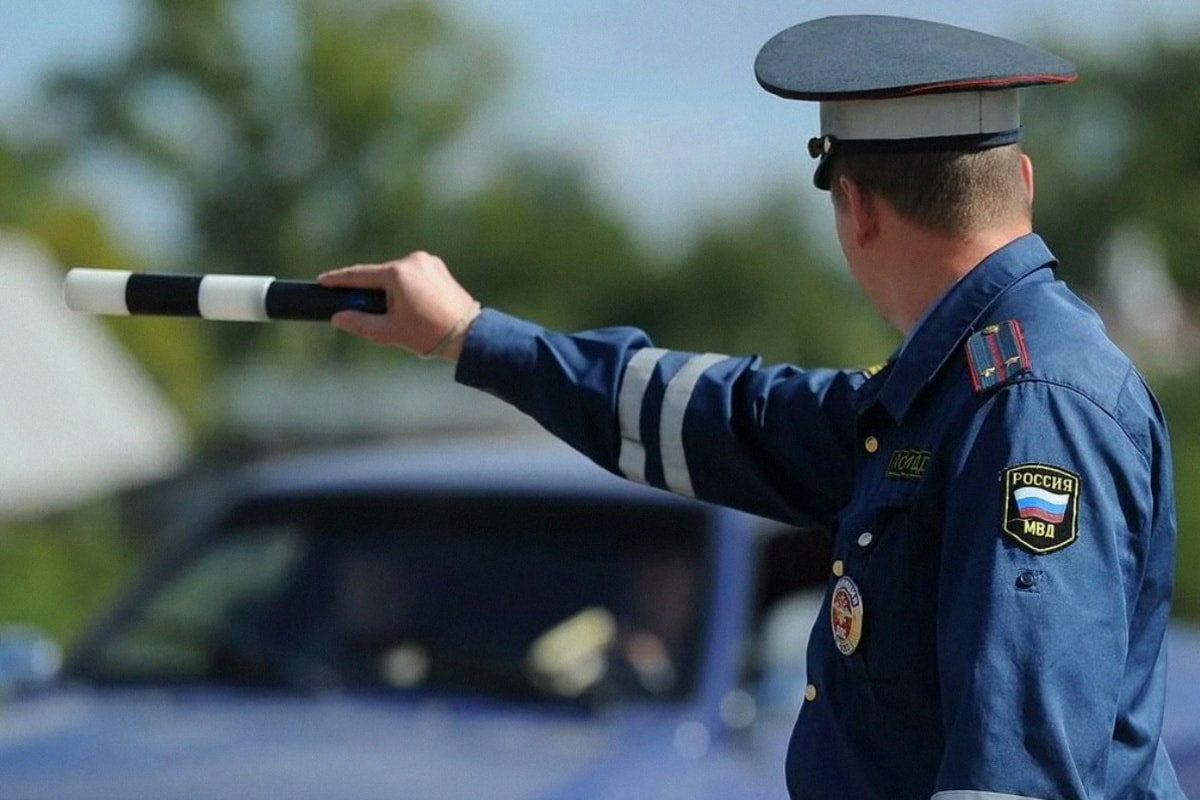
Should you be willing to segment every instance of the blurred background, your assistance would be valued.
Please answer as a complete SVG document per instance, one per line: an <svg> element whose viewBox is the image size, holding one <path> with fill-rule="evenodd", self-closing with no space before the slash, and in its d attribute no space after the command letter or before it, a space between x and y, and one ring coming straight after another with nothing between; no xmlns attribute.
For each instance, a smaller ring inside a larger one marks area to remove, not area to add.
<svg viewBox="0 0 1200 800"><path fill-rule="evenodd" d="M509 423L503 414L450 385L450 371L351 341L322 324L247 325L171 319L93 319L65 313L57 289L66 265L89 265L152 271L253 273L305 279L328 267L393 257L418 248L440 253L483 302L565 329L631 322L667 347L745 353L810 365L866 365L884 359L898 339L871 313L839 263L826 196L812 188L805 142L816 130L816 108L771 97L756 86L751 67L759 45L786 25L832 13L889 13L934 19L1036 43L1076 60L1083 78L1075 85L1026 93L1026 146L1038 168L1037 227L1063 261L1060 273L1102 311L1115 337L1138 361L1166 407L1174 437L1181 533L1177 614L1200 619L1200 614L1200 379L1200 269L1200 5L1192 0L1071 0L977 4L937 0L878 3L823 0L560 2L553 0L0 0L0 538L0 620L30 620L66 642L145 558L156 519L180 511L171 490L258 453Z"/></svg>

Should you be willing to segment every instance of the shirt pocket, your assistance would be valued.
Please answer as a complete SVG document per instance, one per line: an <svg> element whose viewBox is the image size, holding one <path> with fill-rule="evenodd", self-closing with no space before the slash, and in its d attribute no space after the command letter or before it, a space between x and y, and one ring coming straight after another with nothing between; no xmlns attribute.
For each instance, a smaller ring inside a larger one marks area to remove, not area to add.
<svg viewBox="0 0 1200 800"><path fill-rule="evenodd" d="M850 546L854 549L853 572L861 576L863 609L862 663L868 677L873 681L909 683L932 671L935 655L932 646L936 612L938 557L936 545L937 531L922 521L917 482L907 482L896 486L886 486L879 492L864 529L851 539Z"/></svg>

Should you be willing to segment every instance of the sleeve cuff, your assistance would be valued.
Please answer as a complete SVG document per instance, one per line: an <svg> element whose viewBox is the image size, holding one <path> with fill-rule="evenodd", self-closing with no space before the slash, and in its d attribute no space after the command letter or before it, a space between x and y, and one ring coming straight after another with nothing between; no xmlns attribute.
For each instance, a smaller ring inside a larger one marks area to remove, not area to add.
<svg viewBox="0 0 1200 800"><path fill-rule="evenodd" d="M485 391L507 400L514 396L513 390L521 375L535 361L536 341L545 329L534 324L486 307L475 319L466 336L455 370L455 380L461 384Z"/></svg>

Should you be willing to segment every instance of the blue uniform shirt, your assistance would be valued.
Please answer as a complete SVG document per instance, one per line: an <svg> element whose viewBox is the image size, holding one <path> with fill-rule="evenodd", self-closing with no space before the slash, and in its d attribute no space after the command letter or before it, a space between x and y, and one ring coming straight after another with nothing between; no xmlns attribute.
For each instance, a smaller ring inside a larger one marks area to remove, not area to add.
<svg viewBox="0 0 1200 800"><path fill-rule="evenodd" d="M488 310L476 320L459 361L458 380L498 394L610 470L637 481L790 522L818 521L834 533L826 600L808 649L809 694L799 714L787 761L787 782L793 798L982 800L1182 797L1160 739L1165 658L1164 639L1172 587L1175 528L1169 445L1162 413L1134 366L1108 339L1099 318L1053 275L1054 259L1038 236L1028 235L995 252L947 292L912 333L899 355L877 373L763 366L758 359L661 350L632 328L564 335Z"/></svg>

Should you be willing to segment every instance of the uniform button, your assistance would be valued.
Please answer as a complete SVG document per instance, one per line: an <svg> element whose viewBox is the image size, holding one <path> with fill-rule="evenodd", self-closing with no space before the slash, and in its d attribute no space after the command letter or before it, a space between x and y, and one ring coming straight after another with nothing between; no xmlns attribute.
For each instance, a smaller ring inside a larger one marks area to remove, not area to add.
<svg viewBox="0 0 1200 800"><path fill-rule="evenodd" d="M871 454L875 453L879 447L879 443L877 438L873 436L867 436L864 442L865 451Z"/></svg>
<svg viewBox="0 0 1200 800"><path fill-rule="evenodd" d="M844 573L844 561L840 560L835 560L832 564L832 571L833 575L837 577L841 577Z"/></svg>
<svg viewBox="0 0 1200 800"><path fill-rule="evenodd" d="M804 694L805 699L810 702L814 701L817 696L817 690L814 684L811 683L806 686Z"/></svg>
<svg viewBox="0 0 1200 800"><path fill-rule="evenodd" d="M869 546L873 540L873 534L870 532L864 532L858 537L857 542L859 546L864 548Z"/></svg>

